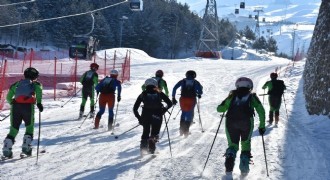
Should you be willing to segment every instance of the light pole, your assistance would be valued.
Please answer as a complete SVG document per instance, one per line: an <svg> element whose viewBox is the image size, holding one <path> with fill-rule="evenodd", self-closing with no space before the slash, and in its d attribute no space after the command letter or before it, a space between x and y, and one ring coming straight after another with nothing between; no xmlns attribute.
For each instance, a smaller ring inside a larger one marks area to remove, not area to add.
<svg viewBox="0 0 330 180"><path fill-rule="evenodd" d="M19 24L17 30L17 37L16 52L17 52L19 44L20 29L20 27L21 15L23 10L27 10L27 7L23 6L22 6L18 8L19 12L18 22Z"/></svg>
<svg viewBox="0 0 330 180"><path fill-rule="evenodd" d="M123 46L122 45L122 34L123 28L124 20L127 20L129 18L127 16L123 16L119 19L121 20L120 29L120 36L119 47Z"/></svg>

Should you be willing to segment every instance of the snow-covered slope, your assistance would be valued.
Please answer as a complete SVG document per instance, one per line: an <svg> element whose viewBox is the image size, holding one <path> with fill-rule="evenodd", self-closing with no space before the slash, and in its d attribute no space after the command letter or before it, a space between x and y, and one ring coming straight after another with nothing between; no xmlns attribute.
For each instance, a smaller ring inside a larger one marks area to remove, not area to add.
<svg viewBox="0 0 330 180"><path fill-rule="evenodd" d="M41 130L40 149L47 152L40 155L36 166L36 157L21 160L10 160L4 163L0 161L0 179L124 179L222 179L224 174L224 159L223 155L227 146L223 120L203 176L199 176L202 170L221 119L220 114L216 112L216 108L234 87L235 80L242 75L251 78L254 83L254 91L258 94L264 93L261 87L269 77L269 73L280 67L280 78L284 80L288 88L280 113L280 123L278 128L268 125L265 137L265 143L269 174L269 179L313 179L323 180L329 178L330 156L329 146L325 140L330 138L330 134L326 130L330 128L330 124L327 117L309 116L305 110L301 76L304 62L297 62L294 67L288 65L289 61L272 57L270 61L242 61L195 59L162 60L150 58L142 52L138 51L132 58L131 81L123 84L122 99L118 106L118 111L114 136L107 131L107 112L102 116L100 129L93 130L93 119L77 120L81 98L74 98L62 108L61 107L69 98L55 100L44 99L45 110L41 114ZM178 132L179 118L173 119L179 110L178 106L174 106L173 113L168 122L169 134L165 133L157 145L158 156L152 159L146 158L140 160L139 155L139 147L142 130L141 125L123 135L120 134L137 125L139 121L133 116L132 108L146 78L153 76L157 69L163 69L170 90L175 83L183 78L186 71L192 69L197 72L197 78L204 87L204 94L200 100L200 114L204 132L202 134L196 109L194 123L191 128L191 135L187 138L180 137ZM261 137L258 133L258 117L255 117L255 128L252 139L252 153L254 163L251 167L251 171L247 179L266 179L266 168ZM15 159L20 152L24 130L24 125L22 125L13 148ZM0 137L4 139L9 130L9 119L0 122ZM36 112L35 137L33 144L33 154L36 154L39 122L38 112ZM238 166L239 162L237 157L234 172L234 178L238 179L239 171ZM267 112L269 108L267 100L260 96ZM171 150L169 146L168 136L170 137ZM113 137L119 134L118 140ZM5 110L2 114L9 114ZM85 107L88 111L89 104Z"/></svg>

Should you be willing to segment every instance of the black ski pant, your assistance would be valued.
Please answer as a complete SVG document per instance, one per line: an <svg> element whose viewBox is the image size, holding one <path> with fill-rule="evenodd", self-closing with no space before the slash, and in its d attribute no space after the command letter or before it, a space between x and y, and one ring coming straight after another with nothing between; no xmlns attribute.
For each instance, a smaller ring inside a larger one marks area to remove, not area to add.
<svg viewBox="0 0 330 180"><path fill-rule="evenodd" d="M244 119L227 119L226 122L226 134L228 142L228 147L231 148L235 149L237 152L239 148L239 142L241 139L241 145L242 151L250 151L251 147L251 136L253 131L253 127L254 127L252 118L248 118Z"/></svg>
<svg viewBox="0 0 330 180"><path fill-rule="evenodd" d="M156 137L158 140L160 130L161 128L163 118L161 113L144 112L143 110L142 114L143 132L141 137L142 141L144 139L149 139L149 137Z"/></svg>

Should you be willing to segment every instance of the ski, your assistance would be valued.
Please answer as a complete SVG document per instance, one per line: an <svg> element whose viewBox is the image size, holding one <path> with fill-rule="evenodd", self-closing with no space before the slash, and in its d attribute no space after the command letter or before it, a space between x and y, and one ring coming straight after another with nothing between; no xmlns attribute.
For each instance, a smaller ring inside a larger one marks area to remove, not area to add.
<svg viewBox="0 0 330 180"><path fill-rule="evenodd" d="M21 151L19 158L10 157L2 156L1 157L1 161L0 161L1 163L10 162L14 162L19 161L25 159L36 157L37 157L36 153L35 155L27 155L22 152ZM46 152L46 150L41 150L39 154L40 155L45 154Z"/></svg>

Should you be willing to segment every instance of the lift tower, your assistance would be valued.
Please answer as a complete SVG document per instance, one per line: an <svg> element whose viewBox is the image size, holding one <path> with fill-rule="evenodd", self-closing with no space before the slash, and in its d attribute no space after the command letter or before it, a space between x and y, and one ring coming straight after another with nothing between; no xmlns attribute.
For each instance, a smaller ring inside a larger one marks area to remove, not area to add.
<svg viewBox="0 0 330 180"><path fill-rule="evenodd" d="M218 21L219 23L217 12L216 0L207 0L205 11L203 18L202 28L200 36L198 49L196 53L197 58L198 57L213 58L220 58L219 47Z"/></svg>
<svg viewBox="0 0 330 180"><path fill-rule="evenodd" d="M255 13L256 11L257 15L255 15L255 19L257 22L256 21L255 33L257 36L257 38L260 38L260 28L259 17L261 16L259 16L262 11L263 13L263 8L261 7L256 7L254 11Z"/></svg>

